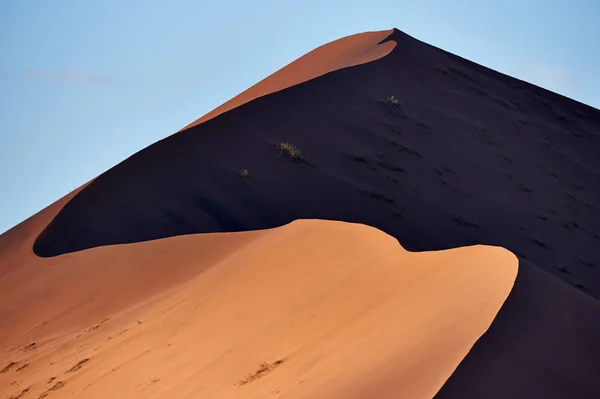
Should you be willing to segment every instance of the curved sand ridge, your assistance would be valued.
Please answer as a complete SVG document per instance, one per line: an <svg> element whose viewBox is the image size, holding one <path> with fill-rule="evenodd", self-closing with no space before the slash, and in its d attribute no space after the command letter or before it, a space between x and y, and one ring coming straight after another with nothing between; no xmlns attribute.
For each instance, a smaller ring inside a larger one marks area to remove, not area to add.
<svg viewBox="0 0 600 399"><path fill-rule="evenodd" d="M395 239L366 225L311 220L298 222L266 231L185 236L147 242L98 248L48 259L32 257L1 279L3 322L16 326L2 337L2 363L18 362L14 368L0 375L0 387L6 396L24 391L33 398L49 390L53 397L190 397L225 398L252 397L272 398L433 397L479 337L485 332L511 290L517 271L517 258L505 249L481 246L426 253L405 252ZM174 274L181 280L174 285Z"/></svg>
<svg viewBox="0 0 600 399"><path fill-rule="evenodd" d="M199 119L189 124L179 131L182 131L211 119L221 114L255 99L313 79L333 71L370 62L389 54L397 44L393 40L382 42L395 31L389 30L361 33L345 37L323 45L302 56L213 110Z"/></svg>
<svg viewBox="0 0 600 399"><path fill-rule="evenodd" d="M298 219L344 220L373 226L397 238L408 250L419 251L453 248L480 243L503 247L593 296L600 295L599 257L600 195L600 142L597 131L600 121L600 112L429 46L396 30L386 40L397 43L393 51L375 61L339 70L257 99L179 134L174 134L146 148L101 175L69 201L35 241L34 250L40 256L49 257L105 245L130 243L187 234L258 230L280 226ZM308 165L292 161L277 151L277 143L289 141L302 150ZM402 102L396 105L384 100L392 94ZM239 170L249 170L249 179L240 178Z"/></svg>
<svg viewBox="0 0 600 399"><path fill-rule="evenodd" d="M509 247L537 264L521 261L515 286L487 333L478 341L436 397L599 398L596 372L600 365L600 310L598 302L542 271L537 266L556 272L552 261L561 260L560 278L594 292L597 280L591 260L596 259L594 203L597 142L593 140L599 112L393 33L397 51L379 61L344 70L263 98L195 128L197 134L174 135L132 157L100 177L71 204L61 220L51 220L77 193L72 193L0 237L0 370L16 360L0 378L0 393L34 398L48 389L53 398L75 392L81 397L97 397L103 392L118 396L198 397L195 383L202 381L214 396L262 397L369 397L410 392L395 384L408 378L420 393L444 382L464 342L478 339L472 328L477 312L461 303L452 309L466 313L460 324L435 298L417 320L410 301L419 291L426 295L440 268L431 267L428 274L392 294L386 280L401 281L387 262L355 271L356 255L348 259L323 239L307 248L297 222L279 229L246 233L190 235L126 245L88 247L199 232L198 225L216 232L214 221L239 223L224 228L280 225L294 219L312 217L360 221L393 233L409 248L458 247L478 240ZM273 156L274 143L267 140L289 140L301 146L315 167L304 169ZM297 231L286 239L303 249L294 257L278 248L260 257L251 249L271 236ZM56 231L45 238L47 250L65 246L42 260L31 251L35 239L49 224ZM378 231L382 244L362 246L375 259L384 259L389 238ZM321 335L308 342L295 335L313 317ZM366 160L381 166L385 179L378 181L353 154L367 154ZM257 282L253 276L264 276L263 258L280 257L272 278ZM405 102L403 113L392 112L379 101L392 93ZM474 274L453 273L445 283L468 290L479 283L460 285ZM402 151L393 152L379 140L401 132ZM546 160L538 170L521 154L539 154ZM251 170L252 184L241 183L236 171L244 166ZM381 298L382 306L367 307L354 296ZM282 285L282 265L291 264L292 284ZM569 206L554 208L552 195L564 193ZM415 258L398 268L413 273L423 263ZM467 248L439 253L459 262ZM295 290L297 281L304 299L292 302L288 291ZM345 320L337 319L332 303L344 305ZM465 134L473 129L473 115L480 116L479 134ZM361 289L342 294L343 283L354 283ZM554 143L574 157L555 157ZM238 287L247 303L242 303L227 287ZM544 143L533 134L542 125L547 136ZM306 284L305 271L310 269L318 284ZM347 247L357 252L361 245L348 236ZM466 332L451 349L449 345L459 330ZM383 282L381 294L378 284L360 285L363 279ZM515 174L517 186L497 171ZM502 192L492 201L480 192ZM283 202L267 202L283 193L289 194ZM325 298L323 309L307 298ZM398 313L380 311L398 303ZM70 246L75 237L83 237L83 245ZM198 206L206 208L206 217L197 217ZM266 321L270 311L279 316L277 321ZM401 165L406 178L395 172L394 165ZM362 327L369 342L354 333ZM336 204L324 213L321 202ZM175 224L156 228L150 221ZM441 349L441 361L428 345ZM435 171L444 184L431 182ZM64 373L83 360L80 370ZM344 349L331 342L343 337ZM575 115L576 128L570 125L568 115ZM487 262L487 246L484 252L478 262ZM322 176L337 176L345 185ZM253 219L266 209L260 224ZM276 380L285 384L267 391ZM384 151L385 159L368 157ZM294 381L296 371L308 378ZM442 331L432 338L423 331ZM238 380L249 384L231 388ZM257 207L256 195L266 203ZM475 241L464 237L478 232ZM158 186L165 195L154 196ZM231 259L245 263L234 267ZM285 362L273 364L281 355Z"/></svg>

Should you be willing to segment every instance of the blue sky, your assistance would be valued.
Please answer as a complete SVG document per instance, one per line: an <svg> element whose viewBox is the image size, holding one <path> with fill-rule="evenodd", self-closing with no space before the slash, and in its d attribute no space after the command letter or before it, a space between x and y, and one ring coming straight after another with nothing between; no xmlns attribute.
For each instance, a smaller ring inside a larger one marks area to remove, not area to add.
<svg viewBox="0 0 600 399"><path fill-rule="evenodd" d="M553 1L549 0L458 0L418 1L410 0L269 1L265 0L210 2L185 0L158 1L152 0L85 1L77 0L1 0L0 5L0 234L140 149L172 133L313 48L340 37L364 31L397 28L421 40L497 70L507 73L600 108L600 0Z"/></svg>

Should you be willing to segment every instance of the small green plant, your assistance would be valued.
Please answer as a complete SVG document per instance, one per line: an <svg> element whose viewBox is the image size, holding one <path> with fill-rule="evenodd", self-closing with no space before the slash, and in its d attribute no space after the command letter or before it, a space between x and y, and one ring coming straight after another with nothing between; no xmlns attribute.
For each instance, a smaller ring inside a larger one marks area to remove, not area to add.
<svg viewBox="0 0 600 399"><path fill-rule="evenodd" d="M304 161L303 160L303 154L301 150L293 144L292 144L288 142L283 142L278 144L278 150L285 154L286 155L291 159L296 162Z"/></svg>
<svg viewBox="0 0 600 399"><path fill-rule="evenodd" d="M243 169L239 171L239 175L241 178L248 179L250 176L248 169Z"/></svg>
<svg viewBox="0 0 600 399"><path fill-rule="evenodd" d="M392 96L387 97L386 102L390 105L399 107L400 105L401 107L401 102L392 95Z"/></svg>
<svg viewBox="0 0 600 399"><path fill-rule="evenodd" d="M393 115L397 115L403 111L403 106L402 102L397 99L392 95L380 101L388 108L388 111Z"/></svg>

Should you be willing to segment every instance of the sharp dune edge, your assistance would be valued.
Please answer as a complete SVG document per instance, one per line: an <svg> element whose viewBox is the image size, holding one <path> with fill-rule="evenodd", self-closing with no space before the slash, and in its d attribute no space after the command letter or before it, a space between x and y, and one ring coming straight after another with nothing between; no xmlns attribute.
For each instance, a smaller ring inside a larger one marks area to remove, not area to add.
<svg viewBox="0 0 600 399"><path fill-rule="evenodd" d="M565 283L586 281L581 290L596 295L594 231L598 217L591 210L596 205L594 148L597 111L534 87L515 104L505 100L510 79L423 44L394 29L350 36L319 47L171 136L133 156L0 236L0 395L13 399L77 397L205 398L598 398L600 387L596 382L600 363L600 309L598 301ZM471 113L495 123L491 115L511 116L525 103L535 113L519 129L532 125L543 128L563 147L543 153L526 134L500 143L481 126L478 138L520 165L511 171L518 179L535 176L544 195L514 196L486 169L503 170L485 150L454 130ZM578 194L565 205L551 195L559 191L555 177L543 180L514 151L523 147L560 166ZM393 132L400 134L402 160L389 152L375 164L391 173L382 180L355 166L363 151L381 150ZM308 150L308 163L298 164L270 157L277 131L286 130ZM462 246L475 231L493 242L517 247L538 265L497 246L477 245L438 251L406 252L403 238L414 247ZM466 181L485 182L502 194L496 199L469 194L477 188L452 184L468 168ZM457 153L452 141L437 142L429 131L444 123L467 150ZM407 95L402 113L388 112L383 97ZM252 163L249 185L236 176L239 161ZM429 147L419 150L408 126L416 126ZM574 129L564 127L567 109L582 120ZM397 187L401 181L402 195L391 198L376 190ZM555 219L570 218L561 233L546 223ZM443 178L433 184L425 169L433 166ZM559 274L549 259L561 260L570 274ZM353 164L335 152L338 146L354 155ZM430 94L442 86L451 102ZM590 265L578 269L571 263L582 256ZM543 96L552 99L551 105L534 106ZM530 208L545 218L531 223ZM459 102L477 95L480 101L464 105ZM435 126L419 126L419 116ZM551 125L558 111L562 125ZM498 203L512 204L509 214ZM524 235L531 230L541 234L532 238ZM452 223L443 222L449 208ZM357 223L318 220L314 218L344 220ZM336 205L324 212L321 203ZM211 233L237 229L245 232ZM501 103L504 111L489 107Z"/></svg>
<svg viewBox="0 0 600 399"><path fill-rule="evenodd" d="M46 295L41 313L20 325L32 296L40 293L36 282L20 281L16 275L1 290L20 306L12 306L12 313L3 308L3 320L15 324L23 337L3 338L3 363L29 364L22 372L11 371L0 375L4 394L16 394L27 388L34 398L62 380L64 387L52 392L52 397L191 397L224 398L255 397L317 398L390 397L432 398L491 322L510 291L517 272L517 258L504 249L481 246L429 253L406 253L394 238L368 226L324 221L298 221L284 227L266 231L186 236L129 245L106 247L41 261L35 277L62 289ZM262 362L284 361L265 376L245 384L240 382L256 371ZM145 299L126 308L114 307L136 295L137 290L145 291ZM167 289L174 274L180 274L180 285ZM79 370L66 372L87 358ZM84 327L80 321L83 316L91 319ZM35 350L22 351L34 341ZM32 276L23 271L20 279L28 279Z"/></svg>
<svg viewBox="0 0 600 399"><path fill-rule="evenodd" d="M145 148L93 180L66 204L34 242L34 252L40 256L49 257L104 245L130 243L186 234L259 230L283 225L297 219L341 220L371 225L398 239L407 250L416 251L447 249L480 243L506 248L595 298L600 294L599 247L600 210L600 111L449 54L395 30L386 39L356 40L358 47L347 53L371 54L387 43L396 43L387 55L359 65L338 69L299 84L292 78L303 73L295 62L281 70L287 88L264 95ZM276 147L287 140L303 151L305 162L290 162ZM316 61L311 68L316 76L322 69ZM239 170L249 170L247 179L240 178ZM265 91L280 87L264 83ZM329 57L336 58L335 41Z"/></svg>
<svg viewBox="0 0 600 399"><path fill-rule="evenodd" d="M255 99L313 79L333 71L373 61L388 54L394 49L396 42L392 40L381 43L392 34L394 30L387 30L350 35L319 47L296 60L274 73L197 120L186 126L180 131L190 128Z"/></svg>

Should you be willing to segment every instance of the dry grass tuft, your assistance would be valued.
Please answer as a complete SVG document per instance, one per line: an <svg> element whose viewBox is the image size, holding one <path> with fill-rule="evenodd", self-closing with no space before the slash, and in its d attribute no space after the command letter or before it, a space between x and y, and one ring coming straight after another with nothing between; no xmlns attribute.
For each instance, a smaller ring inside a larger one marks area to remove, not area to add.
<svg viewBox="0 0 600 399"><path fill-rule="evenodd" d="M286 155L291 159L294 161L299 162L303 160L303 154L301 150L296 146L295 145L288 142L281 142L283 143L279 143L277 147L279 151L280 151Z"/></svg>
<svg viewBox="0 0 600 399"><path fill-rule="evenodd" d="M248 374L245 378L235 383L238 387L246 385L267 375L284 362L282 358L271 363L269 362L265 362L261 363L258 369L252 373Z"/></svg>
<svg viewBox="0 0 600 399"><path fill-rule="evenodd" d="M387 97L385 102L389 105L399 107L402 105L401 102L392 95L392 96Z"/></svg>

